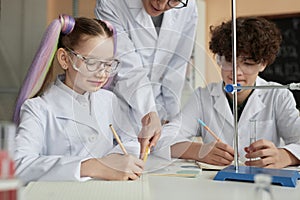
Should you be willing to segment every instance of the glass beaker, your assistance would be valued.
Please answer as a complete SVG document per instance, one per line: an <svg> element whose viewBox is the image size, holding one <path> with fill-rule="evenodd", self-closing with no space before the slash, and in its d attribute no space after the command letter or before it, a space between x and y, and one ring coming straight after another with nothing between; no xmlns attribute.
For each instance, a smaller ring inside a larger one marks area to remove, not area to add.
<svg viewBox="0 0 300 200"><path fill-rule="evenodd" d="M271 176L267 174L258 174L254 176L254 181L256 185L255 190L255 200L274 200L273 195L271 190L272 176Z"/></svg>
<svg viewBox="0 0 300 200"><path fill-rule="evenodd" d="M21 184L20 184L19 180L15 179L14 174L15 171L14 168L13 154L14 148L14 140L16 133L16 127L14 123L4 121L0 121L0 199L3 200L14 200L18 199L18 190Z"/></svg>

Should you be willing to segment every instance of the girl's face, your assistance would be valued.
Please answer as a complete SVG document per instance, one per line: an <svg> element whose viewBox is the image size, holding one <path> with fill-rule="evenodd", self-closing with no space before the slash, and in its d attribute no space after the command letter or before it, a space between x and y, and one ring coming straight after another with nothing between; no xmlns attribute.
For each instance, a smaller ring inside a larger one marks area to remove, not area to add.
<svg viewBox="0 0 300 200"><path fill-rule="evenodd" d="M67 54L69 58L68 67L66 70L66 77L65 84L71 88L75 91L80 94L87 92L93 92L99 90L106 83L108 79L110 74L106 71L108 65L114 62L113 57L113 38L105 38L98 36L96 37L89 37L83 38L82 42L72 50L67 50Z"/></svg>

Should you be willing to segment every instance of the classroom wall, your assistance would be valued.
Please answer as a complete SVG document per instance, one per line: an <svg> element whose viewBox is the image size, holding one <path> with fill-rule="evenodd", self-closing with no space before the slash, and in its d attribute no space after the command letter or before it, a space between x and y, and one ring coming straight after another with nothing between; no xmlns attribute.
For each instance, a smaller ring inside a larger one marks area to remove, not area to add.
<svg viewBox="0 0 300 200"><path fill-rule="evenodd" d="M300 12L300 0L240 0L236 0L236 16L271 15L294 13ZM206 32L206 48L208 51L209 31L209 25L217 25L223 21L231 18L231 0L206 0L206 17L207 15L206 21L207 25ZM206 68L206 82L211 82L220 80L220 76L216 70L216 64L213 68L209 59ZM210 59L213 59L211 54L208 52Z"/></svg>
<svg viewBox="0 0 300 200"><path fill-rule="evenodd" d="M47 0L47 20L49 24L53 19L57 18L58 15L62 13L70 15L82 16L94 18L94 9L96 4L96 0L76 0L78 1L70 0Z"/></svg>
<svg viewBox="0 0 300 200"><path fill-rule="evenodd" d="M0 56L0 120L10 120L14 109L15 99L18 93L18 91L23 79L38 46L45 28L46 16L45 17L46 4L44 0L0 0Z"/></svg>

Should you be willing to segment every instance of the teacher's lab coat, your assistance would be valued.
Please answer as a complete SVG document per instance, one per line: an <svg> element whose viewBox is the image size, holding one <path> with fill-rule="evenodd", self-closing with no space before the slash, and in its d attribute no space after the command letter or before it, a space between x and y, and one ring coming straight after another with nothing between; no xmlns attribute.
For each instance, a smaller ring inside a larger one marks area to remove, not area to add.
<svg viewBox="0 0 300 200"><path fill-rule="evenodd" d="M135 119L140 123L141 118L150 111L157 111L161 119L170 119L180 112L180 103L182 91L184 84L187 64L190 60L194 43L195 34L197 22L197 9L194 0L189 0L187 8L177 9L171 9L165 12L161 26L161 29L158 36L151 18L143 8L142 0L123 0L119 1L113 0L98 0L95 11L97 18L111 22L117 30L117 40L116 55L121 60L120 69L115 81L114 92L129 104L133 112Z"/></svg>
<svg viewBox="0 0 300 200"><path fill-rule="evenodd" d="M256 120L256 140L265 139L273 142L277 147L281 147L286 149L300 160L300 121L299 112L296 108L296 104L292 93L286 89L274 89L264 90L255 89L249 98L238 122L238 130L239 136L238 151L242 160L245 154L244 148L250 145L250 120ZM206 88L198 88L188 102L182 112L182 122L179 136L184 140L197 134L202 136L204 143L208 143L215 140L196 120L201 119L210 129L218 135L223 142L233 146L234 134L234 126L233 124L234 118L225 94L223 87L223 82L209 84ZM272 82L268 82L258 77L256 81L256 85L272 85L277 83Z"/></svg>
<svg viewBox="0 0 300 200"><path fill-rule="evenodd" d="M113 125L122 140L127 151L137 156L139 155L139 144L134 133L126 120L127 117L122 114L119 108L118 100L114 94L106 90L101 89L94 93L90 93L90 105L91 115L76 99L76 94L72 95L60 88L65 86L61 81L57 80L45 94L40 97L29 99L24 103L21 109L20 119L16 139L15 159L16 163L16 175L25 183L32 181L54 181L80 180L80 166L81 162L90 158L100 158L112 153L119 153L123 154L119 146L113 143L113 135L109 127L109 123Z"/></svg>

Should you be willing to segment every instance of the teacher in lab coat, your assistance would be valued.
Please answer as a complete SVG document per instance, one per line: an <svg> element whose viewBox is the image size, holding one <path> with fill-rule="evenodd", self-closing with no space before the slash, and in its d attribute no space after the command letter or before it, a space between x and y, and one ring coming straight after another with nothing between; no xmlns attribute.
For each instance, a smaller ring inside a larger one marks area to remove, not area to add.
<svg viewBox="0 0 300 200"><path fill-rule="evenodd" d="M215 83L208 84L206 88L199 88L195 90L194 94L190 99L183 110L182 117L182 125L179 133L183 140L172 146L172 156L192 159L216 165L229 165L233 161L234 121L232 108L233 100L232 94L224 92L224 86L228 84L232 84L233 77L232 70L232 52L231 33L232 25L231 21L227 21L216 27L211 27L211 39L209 45L210 50L216 55L217 61L221 71L222 81ZM288 89L254 89L252 90L242 90L237 93L238 131L239 135L238 152L241 161L245 161L245 165L252 166L272 168L282 168L291 165L300 165L300 118L293 95ZM243 86L279 85L278 83L268 82L257 75L274 61L279 51L281 40L281 35L275 24L268 21L262 18L250 17L242 17L237 19L237 82ZM199 118L221 139L218 141L202 126L197 122ZM185 139L197 135L202 136L203 144L184 141Z"/></svg>
<svg viewBox="0 0 300 200"><path fill-rule="evenodd" d="M194 42L197 22L197 8L194 0L124 0L120 1L112 0L97 0L95 12L97 18L111 22L117 30L117 50L116 55L121 62L120 66L120 70L112 85L114 92L128 104L128 111L131 115L139 133L139 140L141 144L141 154L142 158L147 145L155 146L161 134L161 125L171 120L180 113L180 101L185 79L186 69L191 56Z"/></svg>

